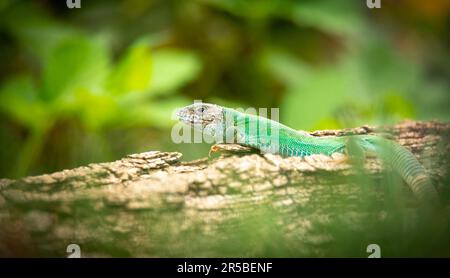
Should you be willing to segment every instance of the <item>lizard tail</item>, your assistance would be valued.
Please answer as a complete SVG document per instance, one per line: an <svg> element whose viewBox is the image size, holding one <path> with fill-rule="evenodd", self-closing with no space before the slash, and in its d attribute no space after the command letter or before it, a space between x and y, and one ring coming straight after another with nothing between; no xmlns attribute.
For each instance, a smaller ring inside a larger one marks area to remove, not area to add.
<svg viewBox="0 0 450 278"><path fill-rule="evenodd" d="M427 174L425 169L411 152L402 146L394 142L381 137L373 136L368 136L362 140L369 143L380 156L383 161L389 165L406 181L414 195L418 198L421 203L432 205L437 205L440 203L438 194L428 175ZM363 145L367 147L367 143Z"/></svg>

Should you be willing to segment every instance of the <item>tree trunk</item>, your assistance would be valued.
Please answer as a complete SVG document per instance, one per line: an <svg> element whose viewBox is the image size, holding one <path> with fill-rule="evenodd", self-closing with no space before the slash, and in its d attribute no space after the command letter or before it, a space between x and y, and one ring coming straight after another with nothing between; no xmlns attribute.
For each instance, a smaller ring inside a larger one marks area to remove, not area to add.
<svg viewBox="0 0 450 278"><path fill-rule="evenodd" d="M383 167L376 158L367 158L364 166L351 164L340 156L314 156L302 158L282 158L278 156L249 153L224 153L218 157L189 162L180 162L181 153L155 151L130 155L115 162L95 164L45 175L12 180L0 180L0 256L42 256L67 257L66 249L69 244L79 244L82 257L128 257L281 256L346 256L367 257L366 247L373 243L380 245L382 256L450 256L448 226L422 221L420 208L406 184L387 167ZM448 171L450 125L436 122L405 122L396 126L376 129L365 127L344 131L319 131L312 134L317 136L342 135L348 133L389 133L393 139L410 150L427 169L446 207L450 204L450 187Z"/></svg>

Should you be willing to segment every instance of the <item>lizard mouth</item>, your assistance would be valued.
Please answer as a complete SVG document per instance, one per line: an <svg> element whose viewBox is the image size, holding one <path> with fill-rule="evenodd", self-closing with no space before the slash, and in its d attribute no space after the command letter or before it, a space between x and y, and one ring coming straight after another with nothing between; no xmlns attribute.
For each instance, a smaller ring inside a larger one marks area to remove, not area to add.
<svg viewBox="0 0 450 278"><path fill-rule="evenodd" d="M183 121L191 125L200 125L205 126L209 124L213 123L213 120L204 118L197 119L197 117L193 116Z"/></svg>
<svg viewBox="0 0 450 278"><path fill-rule="evenodd" d="M190 125L206 125L213 121L200 117L200 119L198 116L194 115L186 115L181 112L176 114L178 115L177 116L180 121Z"/></svg>

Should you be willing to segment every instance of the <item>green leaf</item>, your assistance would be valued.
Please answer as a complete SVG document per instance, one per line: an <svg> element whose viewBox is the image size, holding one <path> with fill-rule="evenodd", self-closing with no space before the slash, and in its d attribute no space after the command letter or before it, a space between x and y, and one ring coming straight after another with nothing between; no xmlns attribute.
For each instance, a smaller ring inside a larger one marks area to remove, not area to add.
<svg viewBox="0 0 450 278"><path fill-rule="evenodd" d="M401 120L407 118L413 118L415 115L414 107L411 102L404 97L400 95L393 93L389 93L383 96L382 105L381 109L383 109L382 114L397 120Z"/></svg>
<svg viewBox="0 0 450 278"><path fill-rule="evenodd" d="M373 38L367 41L360 49L358 53L351 58L358 62L364 75L364 80L372 90L375 93L385 93L389 91L395 91L403 94L417 87L420 82L420 69L417 64L410 61L397 52L385 41Z"/></svg>
<svg viewBox="0 0 450 278"><path fill-rule="evenodd" d="M365 28L364 18L361 16L355 1L339 1L331 0L313 1L300 1L293 5L287 13L288 13L287 17L297 24L314 27L327 32L338 35L355 35L360 34Z"/></svg>
<svg viewBox="0 0 450 278"><path fill-rule="evenodd" d="M91 130L95 130L103 127L107 125L112 124L117 121L122 117L119 108L117 101L111 95L103 94L93 94L87 90L80 89L76 91L74 95L76 104L75 111L82 122L84 126Z"/></svg>
<svg viewBox="0 0 450 278"><path fill-rule="evenodd" d="M170 97L172 98L161 100L148 102L138 103L131 109L127 106L122 108L122 112L121 125L126 126L150 126L162 128L170 128L175 121L174 117L174 111L179 108L187 105L191 103L191 101L183 97Z"/></svg>
<svg viewBox="0 0 450 278"><path fill-rule="evenodd" d="M76 36L62 40L60 44L53 49L44 65L43 88L43 99L50 100L60 96L65 97L70 97L74 91L81 89L96 92L102 91L104 83L105 77L109 70L109 59L108 50L103 40L96 38L89 38L82 36Z"/></svg>
<svg viewBox="0 0 450 278"><path fill-rule="evenodd" d="M127 53L124 56L119 62L109 77L108 82L108 87L110 91L116 94L124 94L130 92L140 92L148 90L150 85L152 66L152 60L149 41L145 39L141 39L128 49Z"/></svg>
<svg viewBox="0 0 450 278"><path fill-rule="evenodd" d="M305 79L309 77L311 71L311 67L305 63L301 62L297 59L291 55L283 51L275 49L266 49L262 54L261 58L263 62L263 67L275 77L279 80L288 86L294 86L301 82Z"/></svg>
<svg viewBox="0 0 450 278"><path fill-rule="evenodd" d="M357 1L349 0L313 0L291 1L247 0L204 0L202 1L216 8L224 10L237 16L252 19L258 19L281 18L287 19L301 26L310 26L329 33L339 35L349 35L360 34L364 27L364 18L361 16Z"/></svg>
<svg viewBox="0 0 450 278"><path fill-rule="evenodd" d="M315 68L307 65L303 62L287 54L276 53L273 55L269 54L266 59L268 68L273 71L275 76L285 83L287 87L286 95L281 104L281 117L288 125L298 129L305 129L310 130L318 127L320 122L323 129L324 119L332 117L337 108L349 102L362 101L366 99L366 89L365 84L360 82L360 78L359 65L348 59L344 59L335 65L319 67Z"/></svg>
<svg viewBox="0 0 450 278"><path fill-rule="evenodd" d="M19 123L31 129L38 129L44 127L47 123L49 112L45 103L39 100L37 91L30 76L18 76L5 83L0 90L0 110L1 110Z"/></svg>
<svg viewBox="0 0 450 278"><path fill-rule="evenodd" d="M281 9L279 8L286 6L287 2L282 1L262 0L204 0L202 1L216 8L221 9L238 16L255 19L263 19L272 16L276 15Z"/></svg>
<svg viewBox="0 0 450 278"><path fill-rule="evenodd" d="M155 95L165 94L173 92L198 76L201 68L201 63L198 57L191 52L178 49L162 49L154 52L153 60L152 83L150 94Z"/></svg>
<svg viewBox="0 0 450 278"><path fill-rule="evenodd" d="M335 109L349 100L352 92L348 87L345 80L341 78L332 70L326 70L324 69L312 74L310 78L306 80L297 86L289 88L286 96L282 103L281 116L285 121L287 125L300 129L304 129L309 130L314 129L321 120L330 116Z"/></svg>

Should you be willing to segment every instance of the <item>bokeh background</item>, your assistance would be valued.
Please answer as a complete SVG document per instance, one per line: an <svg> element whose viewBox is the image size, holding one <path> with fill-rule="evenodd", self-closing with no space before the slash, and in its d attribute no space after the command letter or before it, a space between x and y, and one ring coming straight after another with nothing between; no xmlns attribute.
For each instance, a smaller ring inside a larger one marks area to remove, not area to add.
<svg viewBox="0 0 450 278"><path fill-rule="evenodd" d="M199 100L235 107L279 107L281 121L294 128L308 130L350 127L366 124L376 125L396 123L404 119L448 121L450 117L449 98L450 57L449 52L450 0L382 0L382 9L367 9L365 0L340 1L328 0L279 1L259 0L204 0L182 1L153 0L103 1L81 0L81 9L67 9L66 1L58 0L0 0L0 177L11 178L54 171L95 162L110 161L131 153L153 150L178 151L188 160L206 156L209 146L201 144L173 144L169 133L175 121L170 118L174 109Z"/></svg>

